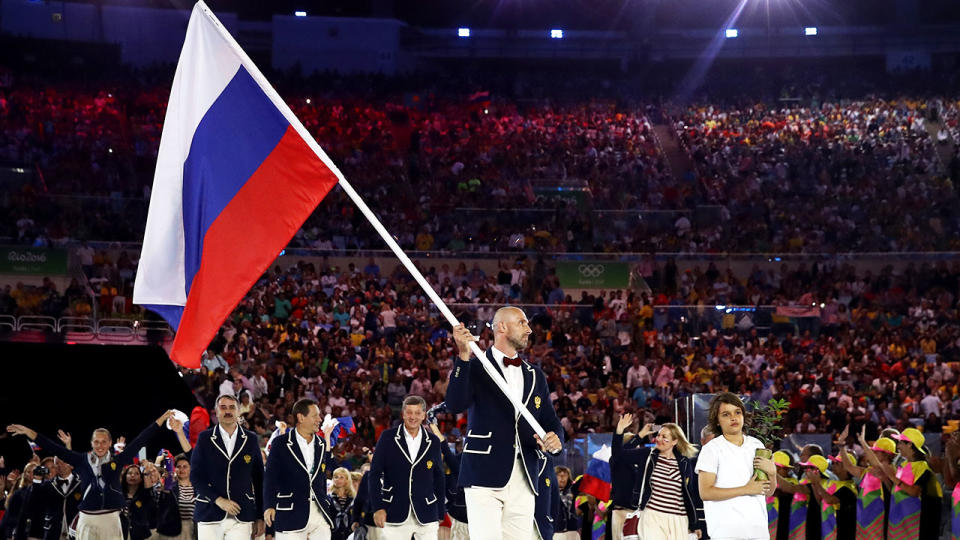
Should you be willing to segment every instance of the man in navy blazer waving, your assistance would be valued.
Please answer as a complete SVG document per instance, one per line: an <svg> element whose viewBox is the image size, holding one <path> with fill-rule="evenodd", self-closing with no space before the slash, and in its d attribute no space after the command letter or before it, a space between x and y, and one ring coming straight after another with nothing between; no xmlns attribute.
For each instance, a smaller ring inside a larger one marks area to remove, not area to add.
<svg viewBox="0 0 960 540"><path fill-rule="evenodd" d="M369 495L375 508L374 521L381 532L378 536L381 540L410 540L412 534L418 540L437 540L440 520L445 517L445 470L440 448L441 442L429 433L422 425L426 415L426 402L421 396L409 395L404 400L402 410L403 422L401 426L385 430L377 441L369 474Z"/></svg>
<svg viewBox="0 0 960 540"><path fill-rule="evenodd" d="M196 493L194 514L198 527L198 540L248 540L263 533L262 489L264 468L257 435L239 426L239 403L234 395L224 394L216 400L216 411L218 425L200 433L192 454L190 479Z"/></svg>
<svg viewBox="0 0 960 540"><path fill-rule="evenodd" d="M266 525L274 527L276 540L330 540L332 523L329 500L327 494L326 471L331 463L330 434L333 430L333 425L323 431L323 439L317 436L322 420L317 402L305 397L294 404L293 413L297 421L296 428L276 438L268 455L264 480L264 520Z"/></svg>
<svg viewBox="0 0 960 540"><path fill-rule="evenodd" d="M464 487L471 540L527 540L533 537L535 494L539 492L538 477L545 457L543 450L555 455L562 450L562 427L553 407L545 377L538 368L519 358L519 351L527 347L531 330L524 312L516 307L504 307L497 311L491 326L494 332L494 346L486 352L486 356L513 395L530 411L547 433L542 441L476 359L471 361L470 342L476 340L464 326L458 325L452 330L459 352L446 393L446 403L449 410L455 413L467 410L468 428L460 464L459 484ZM490 524L503 524L501 528Z"/></svg>

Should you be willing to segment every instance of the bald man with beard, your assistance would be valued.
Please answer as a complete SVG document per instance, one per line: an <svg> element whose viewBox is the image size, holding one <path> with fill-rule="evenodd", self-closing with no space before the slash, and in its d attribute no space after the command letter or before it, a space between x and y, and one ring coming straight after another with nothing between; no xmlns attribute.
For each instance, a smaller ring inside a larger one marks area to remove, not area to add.
<svg viewBox="0 0 960 540"><path fill-rule="evenodd" d="M496 373L489 375L477 359L471 359L470 342L478 340L464 326L458 325L452 330L459 351L446 393L446 405L452 414L467 411L468 424L462 454L458 484L464 488L471 540L529 540L534 534L535 497L539 492L538 476L548 460L544 452L558 454L562 449L562 428L553 406L545 377L541 370L520 357L519 353L528 346L531 329L523 311L514 307L503 307L496 312L491 326L494 333L494 345L484 353ZM541 440L491 377L498 377L547 432Z"/></svg>

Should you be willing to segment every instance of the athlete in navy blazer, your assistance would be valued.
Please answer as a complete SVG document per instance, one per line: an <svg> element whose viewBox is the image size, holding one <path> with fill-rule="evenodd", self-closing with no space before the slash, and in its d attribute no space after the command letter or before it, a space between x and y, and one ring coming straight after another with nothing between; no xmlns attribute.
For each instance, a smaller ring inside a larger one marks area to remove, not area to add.
<svg viewBox="0 0 960 540"><path fill-rule="evenodd" d="M477 360L464 360L464 356L469 357L469 349L464 354L463 349L472 337L464 327L459 326L453 330L462 352L455 362L446 395L447 408L455 414L467 410L468 423L459 472L459 485L466 487L504 488L509 481L514 464L518 444L528 482L535 495L539 490L537 479L542 457L533 430L523 418L516 414L513 406ZM508 367L521 370L523 380L522 401L545 430L555 453L561 449L563 429L554 409L545 377L540 369L523 360L519 367ZM512 343L514 350L525 347L530 330L522 311L515 308L503 308L497 312L497 317L507 318L518 315L518 320L502 322L495 317L495 324L501 324L506 330L501 336ZM502 377L503 371L494 359L493 350L489 349L485 354Z"/></svg>
<svg viewBox="0 0 960 540"><path fill-rule="evenodd" d="M173 411L168 411L125 446L124 451L114 454L110 449L112 439L107 430L102 428L95 430L90 443L95 449L86 453L69 450L57 441L24 426L15 424L7 427L7 431L15 435L24 434L28 439L37 441L41 447L73 466L82 483L86 488L79 508L81 512L102 513L106 511L119 511L125 505L124 496L120 489L121 480L120 475L123 466L132 463L140 449L144 446L160 432L160 426L173 415Z"/></svg>
<svg viewBox="0 0 960 540"><path fill-rule="evenodd" d="M262 488L264 468L257 435L237 424L237 402L233 396L221 395L217 401L218 425L200 433L192 453L190 478L196 494L194 516L196 523L219 523L227 517L228 513L242 523L256 523L256 527L260 529L263 512ZM228 453L220 427L235 424L237 438L232 453Z"/></svg>
<svg viewBox="0 0 960 540"><path fill-rule="evenodd" d="M552 457L543 460L538 478L539 486L539 493L536 497L535 514L535 526L541 540L552 540L557 522L562 517L559 491Z"/></svg>
<svg viewBox="0 0 960 540"><path fill-rule="evenodd" d="M380 511L385 511L385 524L400 525L406 523L412 508L414 521L422 525L438 522L445 517L445 500L444 463L440 448L441 442L432 435L421 424L425 415L425 406L408 404L413 398L424 401L417 396L409 396L404 403L404 424L384 431L377 442L369 474L370 497L373 502L375 523L381 525L378 515L383 516ZM411 428L418 427L422 438L416 455L409 455L404 433L408 419L407 415L408 409L420 409L419 422L411 422Z"/></svg>
<svg viewBox="0 0 960 540"><path fill-rule="evenodd" d="M264 517L266 525L272 525L277 533L300 531L306 529L310 518L311 505L315 504L329 528L333 526L327 488L326 471L333 465L329 438L333 425L324 431L324 437L316 436L322 420L317 403L312 400L304 399L296 403L293 410L298 422L296 427L274 439L267 461L264 477ZM305 439L304 433L312 436L313 462L309 467L298 442L298 433Z"/></svg>
<svg viewBox="0 0 960 540"><path fill-rule="evenodd" d="M459 486L457 480L459 472L460 462L460 458L453 450L445 440L436 424L430 424L431 431L436 435L441 442L440 446L445 468L446 510L450 517L462 523L467 523L467 514L463 488Z"/></svg>

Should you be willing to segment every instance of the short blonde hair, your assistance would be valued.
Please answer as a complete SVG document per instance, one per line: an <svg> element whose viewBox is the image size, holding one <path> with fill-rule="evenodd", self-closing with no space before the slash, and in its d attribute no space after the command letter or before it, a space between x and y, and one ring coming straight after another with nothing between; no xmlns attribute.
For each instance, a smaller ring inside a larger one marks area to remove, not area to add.
<svg viewBox="0 0 960 540"><path fill-rule="evenodd" d="M684 456L688 458L692 458L698 453L698 449L693 444L689 442L680 426L675 423L664 423L661 429L667 429L670 433L672 438L677 439L677 450Z"/></svg>

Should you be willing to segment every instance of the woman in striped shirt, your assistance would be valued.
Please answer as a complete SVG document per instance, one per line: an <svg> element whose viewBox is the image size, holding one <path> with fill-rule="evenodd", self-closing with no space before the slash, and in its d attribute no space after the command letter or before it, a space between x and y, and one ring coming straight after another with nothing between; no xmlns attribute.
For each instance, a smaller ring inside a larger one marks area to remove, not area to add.
<svg viewBox="0 0 960 540"><path fill-rule="evenodd" d="M687 540L691 532L700 538L705 524L698 517L697 509L703 506L698 493L698 482L693 458L697 452L695 447L689 443L678 425L672 423L664 424L656 435L654 448L643 447L627 450L623 450L623 433L633 422L632 414L625 414L620 419L613 440L611 461L620 460L634 465L639 473L637 490L640 494L640 508L642 512L638 533L641 539L654 538L666 540ZM646 424L637 436L643 438L654 433L653 424Z"/></svg>
<svg viewBox="0 0 960 540"><path fill-rule="evenodd" d="M196 540L195 524L193 519L194 515L194 502L195 494L194 489L190 481L190 458L188 454L181 454L175 457L175 464L176 482L172 490L177 500L182 527L181 532L176 540Z"/></svg>

